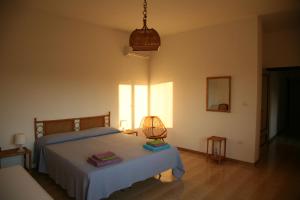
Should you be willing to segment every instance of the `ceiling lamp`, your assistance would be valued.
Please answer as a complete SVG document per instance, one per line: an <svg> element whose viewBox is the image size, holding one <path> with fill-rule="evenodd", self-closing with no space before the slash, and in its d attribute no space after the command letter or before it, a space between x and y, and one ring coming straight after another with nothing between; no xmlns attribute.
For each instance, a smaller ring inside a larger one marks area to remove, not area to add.
<svg viewBox="0 0 300 200"><path fill-rule="evenodd" d="M147 26L147 0L144 0L143 22L143 28L141 29L136 29L131 33L129 41L129 45L132 47L133 51L157 51L160 46L160 37L157 31L154 29L153 28L149 29Z"/></svg>

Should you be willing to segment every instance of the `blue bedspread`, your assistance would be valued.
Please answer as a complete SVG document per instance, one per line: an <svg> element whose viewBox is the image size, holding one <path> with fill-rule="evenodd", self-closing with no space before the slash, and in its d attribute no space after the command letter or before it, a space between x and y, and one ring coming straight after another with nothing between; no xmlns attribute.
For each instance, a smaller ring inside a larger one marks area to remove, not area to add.
<svg viewBox="0 0 300 200"><path fill-rule="evenodd" d="M69 195L78 199L83 199L94 200L108 197L111 193L130 186L134 183L154 176L166 170L172 169L174 177L180 178L184 173L184 169L177 149L172 146L168 149L157 152L153 152L142 149L145 142L145 138L129 136L121 133L115 133L115 131L110 131L111 134L86 134L87 137L82 137L74 139L74 137L69 135L67 137L72 138L70 142L63 139L63 143L53 139L47 142L45 138L37 143L38 150L40 154L39 171L49 174L56 182L66 189ZM94 167L85 161L92 154L106 151L111 151L122 158L124 162L101 168ZM79 134L77 132L69 134ZM98 130L92 130L97 132Z"/></svg>

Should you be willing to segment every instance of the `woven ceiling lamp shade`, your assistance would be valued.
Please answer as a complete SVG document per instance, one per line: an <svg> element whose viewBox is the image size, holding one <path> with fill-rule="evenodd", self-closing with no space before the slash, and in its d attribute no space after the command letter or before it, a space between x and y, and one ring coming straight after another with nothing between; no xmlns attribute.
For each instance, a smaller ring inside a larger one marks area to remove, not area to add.
<svg viewBox="0 0 300 200"><path fill-rule="evenodd" d="M137 29L131 33L130 40L130 46L132 47L133 51L157 51L160 45L160 38L156 30L152 29Z"/></svg>
<svg viewBox="0 0 300 200"><path fill-rule="evenodd" d="M167 137L167 130L162 122L159 117L155 116L146 116L142 121L141 123L141 127L143 132L148 139L162 139L162 140Z"/></svg>
<svg viewBox="0 0 300 200"><path fill-rule="evenodd" d="M139 29L135 29L131 34L129 40L129 45L132 47L133 51L156 51L159 49L161 42L160 37L157 31L154 29L153 28L149 29L147 26L147 2L148 1L144 0L144 7L143 16L144 14L143 21L143 28Z"/></svg>

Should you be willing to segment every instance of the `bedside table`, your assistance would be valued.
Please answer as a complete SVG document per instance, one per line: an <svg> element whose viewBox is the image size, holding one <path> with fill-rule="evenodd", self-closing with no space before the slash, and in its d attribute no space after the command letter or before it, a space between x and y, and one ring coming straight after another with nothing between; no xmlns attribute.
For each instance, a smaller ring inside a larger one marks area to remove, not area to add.
<svg viewBox="0 0 300 200"><path fill-rule="evenodd" d="M219 165L220 164L222 160L226 159L226 142L227 138L223 137L216 136L212 136L208 138L207 139L207 150L206 154L207 158L210 158L218 161ZM210 140L212 144L211 147L211 153L209 153L209 146ZM219 145L218 149L217 147L217 142ZM223 142L223 146L222 144ZM215 145L216 143L216 147Z"/></svg>
<svg viewBox="0 0 300 200"><path fill-rule="evenodd" d="M24 167L28 169L26 170L31 170L31 150L27 149L29 148L23 147L24 151L20 152L18 152L18 148L13 149L1 150L1 147L0 150L0 159L9 157L13 157L21 155L24 157ZM28 166L27 168L27 164L28 162Z"/></svg>
<svg viewBox="0 0 300 200"><path fill-rule="evenodd" d="M129 130L122 131L123 134L128 134L129 135L136 134L137 137L138 135L138 131L137 130L133 130L129 129Z"/></svg>

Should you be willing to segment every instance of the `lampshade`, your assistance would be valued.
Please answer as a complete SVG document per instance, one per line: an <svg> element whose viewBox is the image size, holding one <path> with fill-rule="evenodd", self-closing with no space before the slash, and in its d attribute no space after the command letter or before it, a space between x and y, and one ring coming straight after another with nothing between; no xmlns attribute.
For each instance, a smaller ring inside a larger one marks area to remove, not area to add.
<svg viewBox="0 0 300 200"><path fill-rule="evenodd" d="M14 138L14 143L17 145L24 145L26 141L25 135L22 133L18 133L20 134L16 134Z"/></svg>
<svg viewBox="0 0 300 200"><path fill-rule="evenodd" d="M129 40L129 45L132 47L133 51L156 51L159 49L161 42L160 37L157 31L154 29L153 28L149 29L147 26L147 0L144 0L143 23L143 27L140 29L135 29L131 34Z"/></svg>
<svg viewBox="0 0 300 200"><path fill-rule="evenodd" d="M121 130L125 130L127 127L127 120L120 120L120 126Z"/></svg>
<svg viewBox="0 0 300 200"><path fill-rule="evenodd" d="M159 49L160 45L160 37L158 33L155 29L141 28L143 29L137 29L135 30L131 33L129 43L133 50L134 51L156 51Z"/></svg>
<svg viewBox="0 0 300 200"><path fill-rule="evenodd" d="M147 138L152 139L162 139L167 137L167 130L164 125L163 123L158 116L146 116L142 121L141 123L141 127L143 132Z"/></svg>

